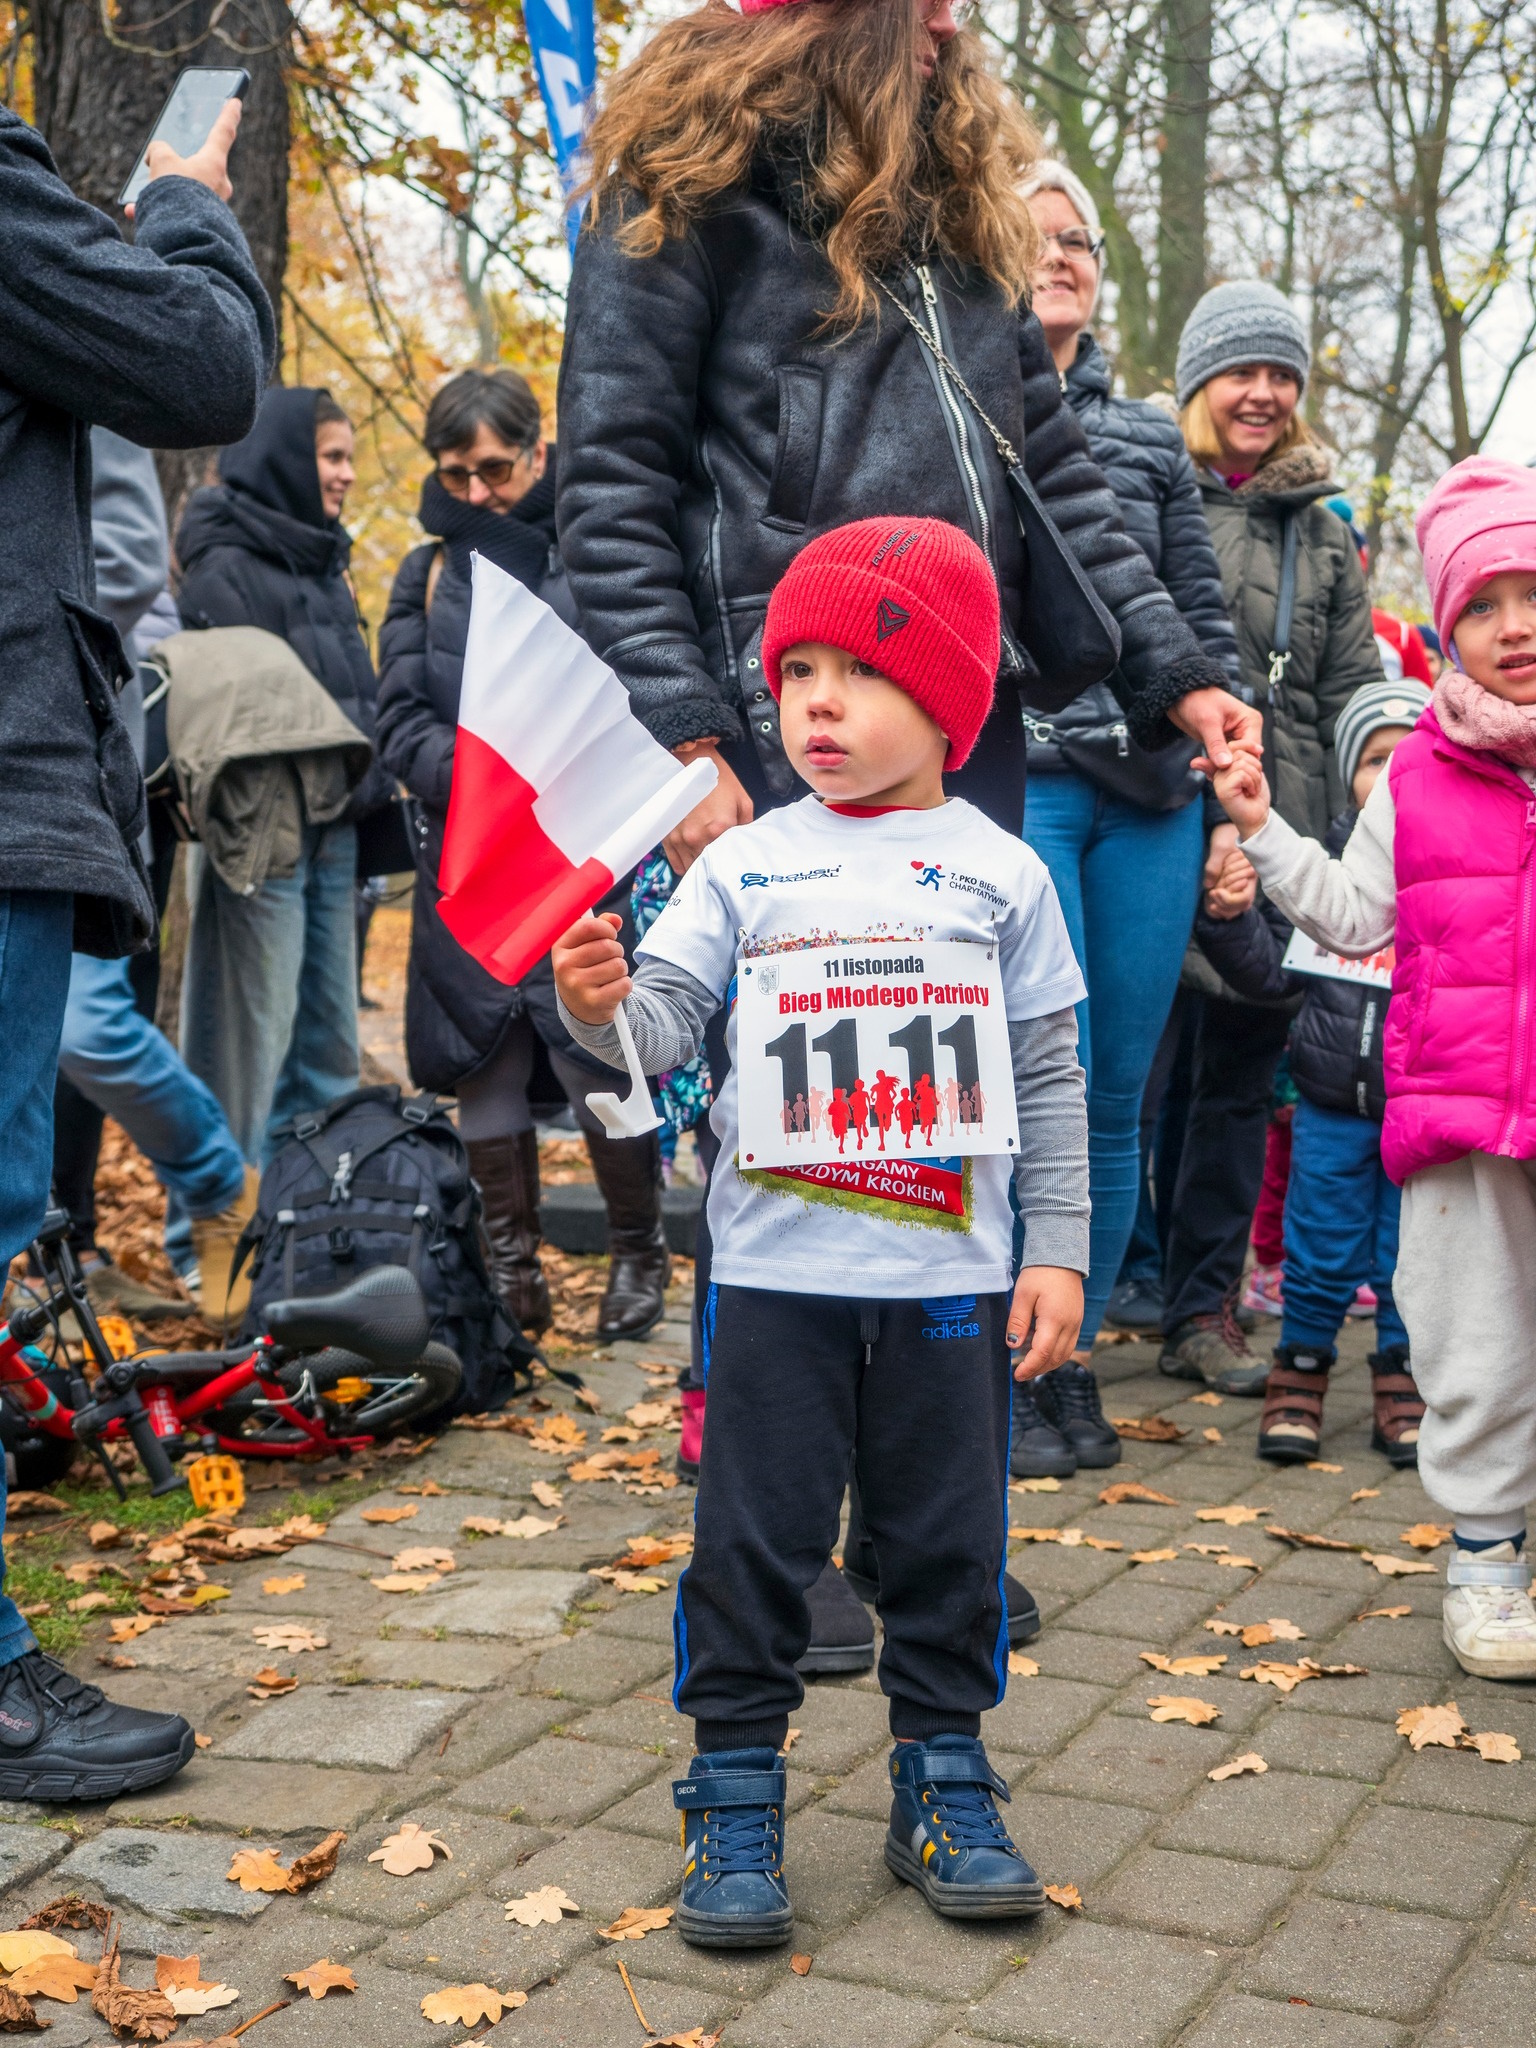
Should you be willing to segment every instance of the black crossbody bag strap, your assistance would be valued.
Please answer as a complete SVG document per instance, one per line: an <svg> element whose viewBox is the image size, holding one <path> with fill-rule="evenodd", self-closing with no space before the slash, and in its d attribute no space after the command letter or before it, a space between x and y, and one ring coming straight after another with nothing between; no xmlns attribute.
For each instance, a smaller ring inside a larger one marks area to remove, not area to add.
<svg viewBox="0 0 1536 2048"><path fill-rule="evenodd" d="M1291 658L1291 641L1297 585L1298 519L1296 511L1289 511L1282 517L1281 560L1276 614L1269 656L1266 697L1263 708L1263 751L1265 772L1273 794L1276 787L1277 763L1274 748L1274 730L1277 713L1284 696L1285 675Z"/></svg>

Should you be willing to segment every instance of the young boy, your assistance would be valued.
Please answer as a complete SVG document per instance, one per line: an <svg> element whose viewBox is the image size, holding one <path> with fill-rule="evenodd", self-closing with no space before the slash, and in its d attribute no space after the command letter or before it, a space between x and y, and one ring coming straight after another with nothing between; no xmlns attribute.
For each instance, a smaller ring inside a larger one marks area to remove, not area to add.
<svg viewBox="0 0 1536 2048"><path fill-rule="evenodd" d="M793 1918L783 1875L786 1728L804 1693L794 1666L809 1637L806 1597L833 1549L851 1459L879 1565L883 1687L891 1702L893 1806L885 1860L941 1913L981 1919L1041 1910L1041 1883L1007 1836L978 1728L1006 1683L1005 1554L1012 1348L1021 1379L1054 1369L1076 1342L1088 1256L1087 1129L1073 1007L1084 991L1048 873L1031 850L943 791L942 773L963 763L989 710L999 653L999 596L985 556L955 527L925 519L847 525L807 545L771 597L761 651L790 761L814 794L713 842L639 947L633 984L609 920L585 917L554 948L555 976L570 1029L583 1045L620 1065L613 1015L623 999L646 1072L673 1067L696 1051L705 1023L731 991L731 1074L711 1114L722 1152L708 1195L715 1264L705 1317L709 1403L692 1560L678 1587L676 1705L695 1719L698 1756L675 1788L686 1858L677 1926L700 1946L755 1946L787 1940ZM957 1078L971 1115L934 1144L964 1158L881 1157L872 1078L890 1070L924 1100ZM849 1110L803 1136L784 1132L782 1108L812 1084ZM1009 1300L1013 1181L1025 1223L1024 1264ZM766 1000L786 1012L781 1038L749 1021ZM778 1146L792 1163L752 1166Z"/></svg>
<svg viewBox="0 0 1536 2048"><path fill-rule="evenodd" d="M1391 1290L1398 1249L1400 1194L1381 1164L1381 1133L1386 1101L1382 1051L1390 994L1375 984L1287 972L1281 961L1294 927L1268 901L1232 919L1202 911L1196 921L1196 940L1226 981L1250 1001L1305 995L1290 1034L1289 1063L1297 1094L1284 1222L1285 1282L1280 1339L1267 1384L1257 1446L1259 1456L1276 1463L1303 1463L1319 1456L1324 1397L1339 1330L1362 1281L1376 1293L1377 1350L1372 1354L1373 1446L1399 1468L1414 1465L1424 1407L1411 1376L1408 1337ZM1368 685L1355 693L1339 714L1334 735L1339 774L1352 799L1330 828L1326 851L1341 855L1374 784L1431 699L1429 689L1411 678Z"/></svg>

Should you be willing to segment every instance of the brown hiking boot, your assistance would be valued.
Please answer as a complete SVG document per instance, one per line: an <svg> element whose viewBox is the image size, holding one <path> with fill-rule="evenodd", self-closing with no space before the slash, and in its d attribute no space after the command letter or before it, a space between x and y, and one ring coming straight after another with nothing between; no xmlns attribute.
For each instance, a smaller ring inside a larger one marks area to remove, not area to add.
<svg viewBox="0 0 1536 2048"><path fill-rule="evenodd" d="M244 1186L238 1198L214 1216L192 1219L192 1236L200 1277L199 1307L204 1320L216 1325L234 1325L242 1318L250 1302L250 1261L232 1285L230 1276L236 1244L256 1208L259 1176L255 1168L246 1164Z"/></svg>
<svg viewBox="0 0 1536 2048"><path fill-rule="evenodd" d="M1264 1392L1270 1366L1250 1349L1229 1300L1218 1313L1200 1314L1183 1321L1168 1337L1159 1360L1159 1370L1167 1376L1202 1381L1215 1391L1234 1396L1258 1396Z"/></svg>
<svg viewBox="0 0 1536 2048"><path fill-rule="evenodd" d="M1402 1346L1370 1354L1368 1361L1372 1371L1373 1409L1372 1448L1384 1454L1393 1466L1401 1469L1416 1466L1419 1429L1426 1408L1411 1374L1408 1350Z"/></svg>
<svg viewBox="0 0 1536 2048"><path fill-rule="evenodd" d="M1278 1346L1267 1382L1256 1448L1258 1456L1278 1464L1305 1463L1319 1456L1323 1407L1329 1370L1336 1359L1335 1350L1309 1351L1296 1346Z"/></svg>
<svg viewBox="0 0 1536 2048"><path fill-rule="evenodd" d="M143 1320L152 1320L164 1317L186 1317L197 1313L197 1304L190 1299L167 1296L129 1275L103 1254L83 1265L87 1293L96 1314L113 1313Z"/></svg>

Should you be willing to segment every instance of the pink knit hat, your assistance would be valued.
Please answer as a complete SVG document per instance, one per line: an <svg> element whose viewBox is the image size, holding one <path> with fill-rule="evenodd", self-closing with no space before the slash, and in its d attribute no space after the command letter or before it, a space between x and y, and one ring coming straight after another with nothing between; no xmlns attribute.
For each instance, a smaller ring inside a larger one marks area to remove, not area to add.
<svg viewBox="0 0 1536 2048"><path fill-rule="evenodd" d="M1481 585L1508 570L1536 573L1536 472L1517 464L1476 455L1456 465L1441 478L1417 514L1415 528L1430 591L1436 632L1449 655L1456 621Z"/></svg>
<svg viewBox="0 0 1536 2048"><path fill-rule="evenodd" d="M749 14L765 10L774 6L789 4L796 4L796 0L739 0L740 11L744 14Z"/></svg>

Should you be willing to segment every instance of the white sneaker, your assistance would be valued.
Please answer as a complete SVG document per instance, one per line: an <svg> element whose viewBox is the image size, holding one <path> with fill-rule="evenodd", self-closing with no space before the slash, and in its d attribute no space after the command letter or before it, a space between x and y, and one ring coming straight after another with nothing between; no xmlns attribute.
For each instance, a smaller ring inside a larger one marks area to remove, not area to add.
<svg viewBox="0 0 1536 2048"><path fill-rule="evenodd" d="M1506 1541L1480 1553L1454 1549L1447 1570L1448 1589L1443 1600L1443 1640L1465 1672L1487 1679L1536 1680L1536 1609L1530 1594L1531 1567L1525 1556Z"/></svg>

